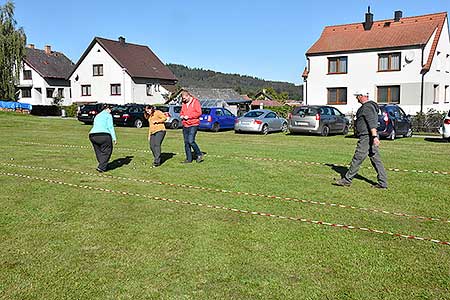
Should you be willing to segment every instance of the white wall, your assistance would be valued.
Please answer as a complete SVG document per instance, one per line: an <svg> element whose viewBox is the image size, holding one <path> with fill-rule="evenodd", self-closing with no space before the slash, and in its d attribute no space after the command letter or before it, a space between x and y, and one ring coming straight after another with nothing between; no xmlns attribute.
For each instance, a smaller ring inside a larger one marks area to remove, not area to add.
<svg viewBox="0 0 450 300"><path fill-rule="evenodd" d="M161 86L160 91L153 93L153 96L147 96L146 83L155 83L159 81L151 79L141 79L135 82L126 71L122 69L120 65L97 43L96 43L89 52L72 75L70 79L72 88L72 97L74 102L99 102L115 104L137 103L152 104L165 102L162 94L169 92ZM93 76L93 64L103 64L103 76ZM121 95L111 95L110 84L121 84ZM81 85L91 85L91 96L81 96Z"/></svg>
<svg viewBox="0 0 450 300"><path fill-rule="evenodd" d="M21 70L19 78L19 87L31 87L31 98L22 98L22 92L20 89L18 102L31 104L34 105L53 105L53 98L47 98L46 89L49 88L54 88L56 92L59 88L63 88L64 97L63 100L62 105L70 105L72 102L70 96L70 87L60 86L54 86L47 84L49 83L25 62L22 70ZM32 78L31 80L23 80L23 70L31 70ZM41 93L36 89L41 88Z"/></svg>

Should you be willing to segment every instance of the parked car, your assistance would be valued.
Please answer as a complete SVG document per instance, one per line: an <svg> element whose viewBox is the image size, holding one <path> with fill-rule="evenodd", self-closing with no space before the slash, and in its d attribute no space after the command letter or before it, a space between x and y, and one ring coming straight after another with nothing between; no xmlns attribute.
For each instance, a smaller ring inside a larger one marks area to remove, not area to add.
<svg viewBox="0 0 450 300"><path fill-rule="evenodd" d="M319 134L322 136L327 136L332 133L347 134L349 130L349 124L350 122L348 118L336 108L329 106L321 106L317 105L313 106L308 106L299 106L294 108L288 117L288 128L291 133L310 133Z"/></svg>
<svg viewBox="0 0 450 300"><path fill-rule="evenodd" d="M182 125L180 117L181 107L180 105L157 105L156 108L164 113L168 118L165 123L166 128L176 129L181 127Z"/></svg>
<svg viewBox="0 0 450 300"><path fill-rule="evenodd" d="M220 129L234 129L235 123L237 117L226 108L218 107L208 107L206 108L202 108L202 114L200 117L200 122L199 129L206 130L210 130L217 133Z"/></svg>
<svg viewBox="0 0 450 300"><path fill-rule="evenodd" d="M440 133L444 139L447 139L450 143L450 109L449 111L445 117L443 119L441 128L439 129Z"/></svg>
<svg viewBox="0 0 450 300"><path fill-rule="evenodd" d="M398 136L408 137L412 137L412 130L411 117L405 113L401 107L395 104L384 104L379 106L380 109L378 119L378 133L380 137L382 137L394 140Z"/></svg>
<svg viewBox="0 0 450 300"><path fill-rule="evenodd" d="M77 114L77 119L82 122L86 124L93 124L94 119L97 114L101 112L102 106L105 104L101 103L97 103L95 104L90 104L82 105L78 111Z"/></svg>
<svg viewBox="0 0 450 300"><path fill-rule="evenodd" d="M276 131L280 131L287 132L287 120L279 116L274 112L270 110L264 110L258 109L256 110L252 110L248 112L241 117L236 119L234 129L236 133L243 132L257 132L261 133L265 135L271 132Z"/></svg>
<svg viewBox="0 0 450 300"><path fill-rule="evenodd" d="M139 104L128 104L124 105L118 105L113 108L111 113L113 117L113 122L115 125L128 126L133 126L137 128L140 128L144 126L148 126L148 121L144 117L144 109L145 105Z"/></svg>

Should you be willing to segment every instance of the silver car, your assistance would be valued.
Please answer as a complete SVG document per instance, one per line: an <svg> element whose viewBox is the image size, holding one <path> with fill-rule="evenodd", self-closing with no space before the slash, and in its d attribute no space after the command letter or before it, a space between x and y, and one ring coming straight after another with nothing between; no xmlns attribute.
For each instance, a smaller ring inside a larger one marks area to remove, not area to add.
<svg viewBox="0 0 450 300"><path fill-rule="evenodd" d="M176 129L181 127L182 126L181 117L180 119L181 106L177 105L159 105L155 107L164 113L168 118L165 123L165 127L167 128Z"/></svg>
<svg viewBox="0 0 450 300"><path fill-rule="evenodd" d="M323 136L328 136L330 133L347 134L349 129L349 120L336 108L329 106L298 106L300 107L295 107L288 117L288 126L290 133L312 133L319 134Z"/></svg>
<svg viewBox="0 0 450 300"><path fill-rule="evenodd" d="M443 139L447 139L450 143L450 111L449 111L442 121L442 125L439 129L440 134L442 135Z"/></svg>
<svg viewBox="0 0 450 300"><path fill-rule="evenodd" d="M257 110L252 110L248 112L241 117L236 120L234 129L236 133L243 132L258 132L265 135L271 132L276 131L280 131L287 132L287 120L279 116L274 112L270 110L263 110L259 109Z"/></svg>

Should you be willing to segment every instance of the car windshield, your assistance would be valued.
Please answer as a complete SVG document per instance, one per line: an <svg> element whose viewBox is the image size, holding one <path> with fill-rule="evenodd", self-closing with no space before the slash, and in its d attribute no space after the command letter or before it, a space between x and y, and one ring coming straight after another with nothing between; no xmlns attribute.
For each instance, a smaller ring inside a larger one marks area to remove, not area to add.
<svg viewBox="0 0 450 300"><path fill-rule="evenodd" d="M112 113L121 113L127 110L127 107L125 106L116 106L112 109Z"/></svg>
<svg viewBox="0 0 450 300"><path fill-rule="evenodd" d="M246 117L252 118L259 117L265 113L261 111L251 111L247 113L243 116Z"/></svg>
<svg viewBox="0 0 450 300"><path fill-rule="evenodd" d="M84 110L95 110L99 108L97 105L85 105L81 108Z"/></svg>
<svg viewBox="0 0 450 300"><path fill-rule="evenodd" d="M318 113L318 109L317 108L309 107L296 107L293 111L292 115L307 116L314 116Z"/></svg>
<svg viewBox="0 0 450 300"><path fill-rule="evenodd" d="M158 110L160 110L162 112L167 112L169 111L169 107L167 106L158 106L154 107Z"/></svg>
<svg viewBox="0 0 450 300"><path fill-rule="evenodd" d="M209 115L211 111L211 109L209 108L202 108L202 114Z"/></svg>

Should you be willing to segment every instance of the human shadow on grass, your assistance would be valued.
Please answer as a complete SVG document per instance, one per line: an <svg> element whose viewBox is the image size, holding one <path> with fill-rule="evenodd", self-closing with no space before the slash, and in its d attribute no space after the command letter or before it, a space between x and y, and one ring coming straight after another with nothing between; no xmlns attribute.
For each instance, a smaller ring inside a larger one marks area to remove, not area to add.
<svg viewBox="0 0 450 300"><path fill-rule="evenodd" d="M444 139L441 137L432 138L428 137L423 139L428 142L439 143L448 143L449 141L450 140Z"/></svg>
<svg viewBox="0 0 450 300"><path fill-rule="evenodd" d="M339 166L331 164L324 164L327 166L331 167L334 171L340 175L340 178L343 178L346 173L347 173L348 169L347 167L343 166ZM353 178L360 180L362 180L372 185L378 184L375 182L365 177L358 174Z"/></svg>
<svg viewBox="0 0 450 300"><path fill-rule="evenodd" d="M114 170L114 169L122 167L122 166L130 164L130 163L134 157L135 156L127 156L125 157L116 159L108 163L108 167L107 170Z"/></svg>
<svg viewBox="0 0 450 300"><path fill-rule="evenodd" d="M161 153L161 165L165 163L167 161L173 158L176 154L177 153L173 153L171 152L169 153Z"/></svg>

